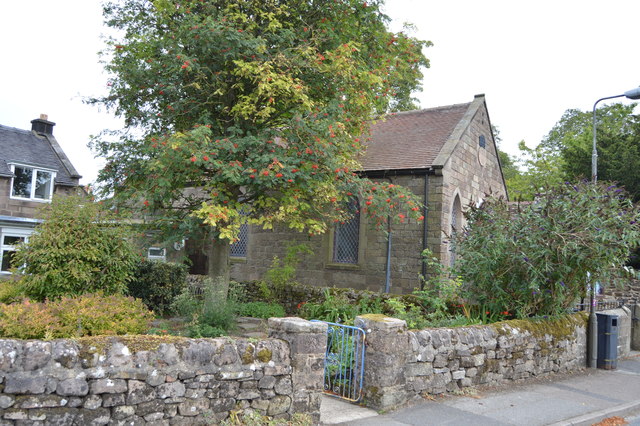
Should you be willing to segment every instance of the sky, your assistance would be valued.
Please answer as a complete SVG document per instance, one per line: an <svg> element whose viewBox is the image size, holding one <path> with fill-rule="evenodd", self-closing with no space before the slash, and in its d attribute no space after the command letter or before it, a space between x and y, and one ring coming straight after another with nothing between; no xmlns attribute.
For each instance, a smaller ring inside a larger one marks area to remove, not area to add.
<svg viewBox="0 0 640 426"><path fill-rule="evenodd" d="M424 51L432 66L424 71L423 92L416 94L422 108L470 102L476 94L485 94L491 122L499 129L503 150L516 155L518 143L524 139L530 147L538 144L568 108L591 110L595 101L599 98L621 94L640 85L640 55L637 50L640 34L633 20L640 15L640 0L542 0L527 2L508 0L387 0L384 10L392 18L391 29L401 30L404 22L411 22L416 28L410 34L435 44ZM55 123L54 135L81 175L83 185L94 181L103 163L95 158L87 146L90 137L106 128L119 129L123 124L110 113L83 103L83 98L106 93L107 78L96 55L102 46L101 35L104 31L99 0L21 0L0 2L0 124L29 130L31 120L44 113Z"/></svg>

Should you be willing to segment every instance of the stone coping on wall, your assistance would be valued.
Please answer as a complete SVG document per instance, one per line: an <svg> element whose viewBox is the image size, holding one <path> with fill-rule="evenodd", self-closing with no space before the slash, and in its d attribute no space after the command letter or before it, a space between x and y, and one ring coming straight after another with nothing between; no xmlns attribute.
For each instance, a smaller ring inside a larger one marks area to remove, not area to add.
<svg viewBox="0 0 640 426"><path fill-rule="evenodd" d="M387 410L401 405L418 396L431 395L460 391L471 386L501 384L511 381L520 381L553 373L576 371L586 367L586 315L576 314L557 319L529 321L516 320L480 326L429 329L408 331L405 321L377 315L364 315L356 318L355 325L364 329L367 333L364 381L364 401L367 406L379 410Z"/></svg>
<svg viewBox="0 0 640 426"><path fill-rule="evenodd" d="M319 420L320 397L323 386L323 362L326 345L326 325L314 323L297 318L277 318L269 321L270 339L191 339L170 337L142 336L101 337L45 341L0 339L0 423L5 424L41 423L46 424L212 424L227 418L232 411L237 413L253 411L276 418L288 419L295 413L307 414L315 421Z"/></svg>

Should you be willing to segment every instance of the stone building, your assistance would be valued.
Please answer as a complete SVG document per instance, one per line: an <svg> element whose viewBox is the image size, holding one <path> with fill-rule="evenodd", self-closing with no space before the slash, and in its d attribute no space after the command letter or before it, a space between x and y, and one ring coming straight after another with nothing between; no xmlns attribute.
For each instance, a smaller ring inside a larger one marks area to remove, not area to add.
<svg viewBox="0 0 640 426"><path fill-rule="evenodd" d="M38 209L46 203L50 203L53 196L59 194L68 194L78 187L80 176L63 151L53 134L54 123L49 120L45 114L31 121L32 127L30 131L0 125L0 275L6 275L11 265L12 254L17 243L27 240L38 222L35 218Z"/></svg>
<svg viewBox="0 0 640 426"><path fill-rule="evenodd" d="M363 171L371 180L402 185L411 189L427 206L424 221L409 220L391 226L388 239L384 232L375 231L367 225L365 218L357 215L349 222L338 225L325 235L311 237L282 228L274 230L266 230L247 226L239 242L232 247L232 278L238 280L253 280L262 278L276 256L283 257L288 245L306 243L313 251L314 255L307 255L297 269L297 280L305 284L408 293L420 285L419 275L427 272L421 258L422 249L429 248L445 265L453 262L455 255L448 242L451 235L463 225L463 210L472 203L478 203L489 195L507 197L507 192L500 164L484 95L477 95L472 102L415 111L392 114L374 124L366 152L361 160Z"/></svg>

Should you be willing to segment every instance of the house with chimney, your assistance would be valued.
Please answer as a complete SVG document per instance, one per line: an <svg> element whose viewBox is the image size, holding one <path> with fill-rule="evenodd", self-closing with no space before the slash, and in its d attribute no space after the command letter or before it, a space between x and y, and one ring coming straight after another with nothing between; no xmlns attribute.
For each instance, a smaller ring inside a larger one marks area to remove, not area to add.
<svg viewBox="0 0 640 426"><path fill-rule="evenodd" d="M78 188L80 176L63 151L53 134L54 122L49 121L45 114L31 121L31 130L24 130L0 125L0 275L9 273L12 263L13 253L17 244L27 240L39 222L36 218L38 209L51 201L53 197L62 194L70 194Z"/></svg>
<svg viewBox="0 0 640 426"><path fill-rule="evenodd" d="M463 226L463 212L473 203L480 203L488 196L508 197L484 95L476 95L472 102L391 114L373 124L365 152L360 160L363 174L375 181L391 183L409 188L426 206L423 221L408 220L390 226L387 232L374 231L357 212L350 221L337 225L323 236L311 236L294 232L284 227L272 231L253 226L243 228L239 241L232 246L231 278L239 281L260 280L270 267L275 256L283 258L289 245L306 243L315 254L306 256L297 268L297 281L311 285L345 287L397 293L408 293L421 284L420 276L429 273L420 253L427 248L445 265L451 265L455 260L455 247L449 242Z"/></svg>

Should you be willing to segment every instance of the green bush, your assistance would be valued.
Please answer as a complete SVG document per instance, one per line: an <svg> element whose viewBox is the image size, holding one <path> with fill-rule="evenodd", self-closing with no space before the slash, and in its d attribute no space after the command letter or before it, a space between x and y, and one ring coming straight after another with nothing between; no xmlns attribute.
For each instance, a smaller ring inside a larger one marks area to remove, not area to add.
<svg viewBox="0 0 640 426"><path fill-rule="evenodd" d="M63 298L57 301L49 302L53 311L63 324L70 326L80 336L110 335L141 334L147 331L150 323L154 318L153 314L141 300L117 294L107 295L100 293L93 293L71 298Z"/></svg>
<svg viewBox="0 0 640 426"><path fill-rule="evenodd" d="M144 304L139 300L121 295L105 295L101 293L95 293L53 301L41 302L33 302L27 299L21 302L7 305L0 305L0 334L4 337L26 339L47 339L102 335L118 335L144 333L148 328L154 314L147 310Z"/></svg>
<svg viewBox="0 0 640 426"><path fill-rule="evenodd" d="M187 266L182 264L151 261L145 259L138 263L131 280L128 284L129 295L142 300L149 308L159 315L167 315L174 312L171 309L171 305L177 296L182 292L186 285Z"/></svg>
<svg viewBox="0 0 640 426"><path fill-rule="evenodd" d="M263 298L268 299L279 296L272 293L271 288L280 293L284 291L286 285L292 282L295 278L297 265L300 263L304 255L312 255L313 251L309 248L307 244L303 244L294 245L287 247L286 254L283 260L274 255L270 268L266 271L264 279L259 288Z"/></svg>
<svg viewBox="0 0 640 426"><path fill-rule="evenodd" d="M7 304L13 303L21 301L26 297L24 287L21 283L19 279L14 279L13 278L0 281L0 303Z"/></svg>
<svg viewBox="0 0 640 426"><path fill-rule="evenodd" d="M51 310L51 307L44 303L32 302L27 299L23 301L7 305L0 305L0 334L5 338L30 339L50 339L62 337L71 337L76 334L65 336L65 327Z"/></svg>
<svg viewBox="0 0 640 426"><path fill-rule="evenodd" d="M110 294L124 292L133 272L137 257L132 244L127 240L128 230L110 211L82 196L60 196L53 199L52 203L43 208L40 215L43 220L36 228L26 244L19 245L14 257L13 265L26 265L19 270L24 273L22 280L26 294L29 298L40 301L68 296L100 291Z"/></svg>
<svg viewBox="0 0 640 426"><path fill-rule="evenodd" d="M573 305L578 298L585 295L589 284L598 281L604 284L619 281L625 274L624 266L630 252L640 241L640 214L621 189L611 185L583 182L550 188L529 205L520 206L518 213L512 211L504 200L487 200L479 207L472 207L467 214L468 224L456 247L458 258L456 268L463 279L468 300L483 308L483 313L511 315L521 318L537 315L554 315L564 312Z"/></svg>
<svg viewBox="0 0 640 426"><path fill-rule="evenodd" d="M246 303L241 303L236 305L236 313L240 316L259 318L284 317L286 315L284 307L281 305L276 303L258 302L250 302Z"/></svg>
<svg viewBox="0 0 640 426"><path fill-rule="evenodd" d="M198 320L202 324L228 331L233 329L236 323L235 304L233 301L227 299L223 291L219 289L213 288L210 284L205 287L204 303L203 301L202 313Z"/></svg>
<svg viewBox="0 0 640 426"><path fill-rule="evenodd" d="M219 335L224 334L235 326L236 314L236 303L232 300L226 298L223 291L214 287L212 279L208 278L204 280L204 293L203 297L197 297L186 287L171 305L173 311L191 321L189 328L189 334L193 337L214 337L213 334Z"/></svg>

